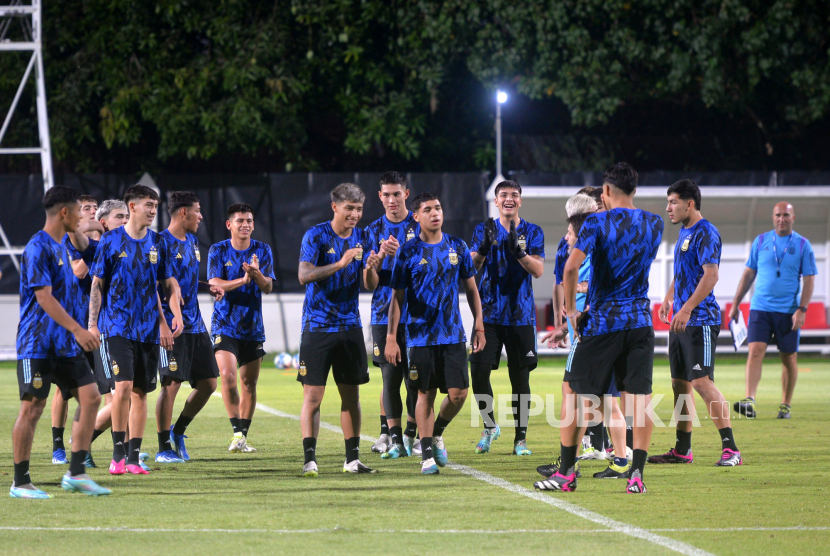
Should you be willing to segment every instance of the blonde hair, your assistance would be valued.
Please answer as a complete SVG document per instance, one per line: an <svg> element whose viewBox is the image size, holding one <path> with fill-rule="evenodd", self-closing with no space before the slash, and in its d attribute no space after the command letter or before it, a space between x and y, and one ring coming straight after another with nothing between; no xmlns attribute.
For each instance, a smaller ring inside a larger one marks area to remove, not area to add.
<svg viewBox="0 0 830 556"><path fill-rule="evenodd" d="M578 194L568 199L566 206L566 213L568 218L571 218L574 214L592 213L596 212L598 209L597 205L593 198L585 194Z"/></svg>

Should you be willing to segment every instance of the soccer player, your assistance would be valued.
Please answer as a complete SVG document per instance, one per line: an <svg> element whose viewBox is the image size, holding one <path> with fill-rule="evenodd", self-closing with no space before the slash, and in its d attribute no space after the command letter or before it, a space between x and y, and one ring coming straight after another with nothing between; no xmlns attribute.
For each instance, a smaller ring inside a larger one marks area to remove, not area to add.
<svg viewBox="0 0 830 556"><path fill-rule="evenodd" d="M672 224L682 223L674 253L674 277L659 311L660 320L671 325L669 336L669 356L675 404L677 409L679 395L685 395L691 401L692 390L697 391L705 403L713 423L719 431L722 442L722 456L715 466L736 466L742 463L741 455L736 446L730 420L728 403L714 383L714 357L721 321L720 309L712 290L717 282L722 243L717 228L701 216L701 192L693 180L679 180L667 189L668 202L667 209ZM691 447L692 421L678 421L676 429L676 445L665 454L649 457L648 463L690 463L694 460ZM694 409L683 403L682 414L689 415Z"/></svg>
<svg viewBox="0 0 830 556"><path fill-rule="evenodd" d="M303 403L301 413L304 458L303 477L316 477L318 473L316 461L316 445L319 432L320 407L325 391L328 375L331 369L341 398L341 426L344 436L346 457L343 473L376 473L359 461L361 414L359 399L359 386L369 381L366 353L361 326L358 295L364 265L377 265L381 260L375 252L364 261L365 247L370 238L365 231L356 227L362 215L365 196L358 186L350 183L342 183L331 192L332 220L312 227L304 235L301 248L298 276L301 284L306 286L300 353L300 366L297 379L303 386ZM396 345L396 337L386 341Z"/></svg>
<svg viewBox="0 0 830 556"><path fill-rule="evenodd" d="M95 376L81 350L90 351L98 348L100 340L77 322L81 297L79 284L72 272L69 256L61 241L64 235L77 231L80 218L80 207L76 191L65 187L53 187L43 196L42 205L46 212L45 226L28 242L21 259L20 298L20 319L17 335L18 378L21 406L13 431L14 477L10 492L12 498L44 499L52 496L34 486L29 471L31 450L37 423L47 403L48 395L52 384L63 391L63 399L76 398L79 404L79 411L73 423L73 440L69 471L62 479L61 486L66 490L97 496L110 494L109 490L99 486L86 475L84 466L100 398L95 383Z"/></svg>
<svg viewBox="0 0 830 556"><path fill-rule="evenodd" d="M396 338L404 303L406 303L409 320L405 326L409 368L406 379L410 387L418 390L416 417L421 436L422 474L435 474L449 461L443 438L444 430L463 407L469 388L466 341L458 299L458 282L462 281L469 305L475 318L472 352L478 354L485 346L482 306L475 280L475 266L465 241L442 232L443 210L437 197L430 193L422 193L413 200L412 208L420 227L420 233L399 250L392 277L393 296L390 303L385 354L388 363L398 365L403 358ZM438 389L447 394L436 417L434 417L434 403Z"/></svg>
<svg viewBox="0 0 830 556"><path fill-rule="evenodd" d="M194 193L186 191L175 191L168 197L168 210L171 216L170 226L159 234L159 246L163 250L171 268L172 275L179 284L182 303L183 332L175 339L172 350L160 348L160 362L161 388L155 409L156 415L159 450L154 460L159 463L178 463L191 460L184 441L186 428L208 401L216 388L219 371L213 352L213 346L203 320L198 303L200 254L198 240L195 235L202 219L199 199ZM174 401L183 381L188 381L193 388L175 425L171 425ZM202 289L213 294L216 303L222 299L224 292L220 286L205 284ZM172 326L174 316L166 296L161 301L168 327Z"/></svg>
<svg viewBox="0 0 830 556"><path fill-rule="evenodd" d="M746 398L734 403L734 410L750 418L756 417L755 396L761 376L763 359L769 343L775 339L783 366L782 373L782 399L777 419L791 419L791 404L798 373L797 359L801 329L805 322L807 309L812 298L817 271L813 249L808 239L793 231L796 210L789 202L779 202L773 209L774 230L757 236L752 245L750 256L740 280L729 315L730 321L737 321L741 302L757 278L756 286L751 299L748 333L749 352L746 368Z"/></svg>
<svg viewBox="0 0 830 556"><path fill-rule="evenodd" d="M500 437L500 428L495 421L493 412L494 402L490 376L492 370L498 369L503 346L506 351L508 360L508 371L512 392L512 409L517 423L514 430L513 455L531 455L526 439L530 398L529 375L537 367L536 310L531 279L541 277L544 271L544 233L540 227L521 218L518 213L522 205L521 187L517 182L507 180L497 184L495 192L495 204L499 212L499 219L490 218L475 228L470 248L471 256L477 271L482 271L479 288L483 312L486 347L481 351L470 355L472 386L485 426L475 450L476 454L489 452L492 442Z"/></svg>
<svg viewBox="0 0 830 556"><path fill-rule="evenodd" d="M628 493L646 493L642 478L653 425L645 410L650 402L653 365L654 339L648 290L648 275L662 237L663 221L659 216L634 208L633 201L637 184L637 172L627 163L617 163L605 171L603 178L603 200L607 211L589 216L583 224L576 244L566 264L564 276L566 315L575 333L563 385L563 408L572 415L576 415L578 404L577 395L601 396L607 392L613 377L624 398L626 410L634 416L634 449L627 489ZM578 439L578 419L569 419L560 428L561 448L560 469L547 480L537 482L534 486L541 490L573 491L577 487L575 468ZM588 311L583 314L575 309L579 269L587 256L591 256L592 271L587 303ZM565 335L564 326L559 334Z"/></svg>
<svg viewBox="0 0 830 556"><path fill-rule="evenodd" d="M109 470L112 475L133 474L143 475L149 472L140 465L139 457L147 416L147 394L156 389L159 358L159 344L172 349L173 338L179 336L183 328L178 284L171 274L171 265L159 243L158 234L150 229L158 209L158 194L150 187L135 185L125 190L124 201L130 212L130 219L125 225L105 234L99 244L92 270L93 279L89 312L89 330L98 336L103 333L103 359L115 381L111 413L112 421L113 455ZM167 326L157 291L160 284L174 314L172 330ZM126 434L128 423L131 437L127 441Z"/></svg>
<svg viewBox="0 0 830 556"><path fill-rule="evenodd" d="M214 353L221 377L222 397L234 432L228 450L233 453L248 453L258 451L246 441L256 406L257 394L256 390L262 358L265 354L263 347L265 336L262 314L262 295L272 292L274 276L271 246L251 238L254 228L253 208L247 204L234 204L228 208L226 226L232 237L210 247L208 261L208 275L209 283L222 289L226 295L214 306L211 331ZM242 384L241 392L238 387L237 373Z"/></svg>
<svg viewBox="0 0 830 556"><path fill-rule="evenodd" d="M372 452L380 452L383 459L394 459L420 453L416 440L415 404L417 400L417 393L406 387L406 404L407 416L406 431L402 430L403 401L400 394L400 389L408 364L404 355L400 364L393 366L384 357L388 320L388 307L392 291L390 285L395 256L399 247L414 237L419 230L412 214L406 207L406 201L409 195L405 176L397 172L387 172L381 176L379 196L386 214L368 226L365 230L368 235L368 248L378 256L377 266L365 266L364 271L364 282L368 290L373 291L371 321L373 344L373 364L381 369L383 384L381 395L381 434L378 440L372 447ZM399 327L398 341L400 347L405 347L404 327ZM405 309L402 322L406 322Z"/></svg>
<svg viewBox="0 0 830 556"><path fill-rule="evenodd" d="M76 317L81 326L86 326L90 292L92 279L88 276L88 269L94 259L95 251L103 229L99 222L94 218L98 207L96 199L87 195L83 195L78 198L81 205L81 217L77 231L66 234L62 240L63 244L69 252L73 273L80 282L82 295L80 305L80 312ZM68 401L63 398L60 389L56 389L52 401L51 410L53 445L52 464L64 464L68 463L65 450L64 435L68 409ZM87 358L91 368L95 368L94 355L95 351L83 352Z"/></svg>
<svg viewBox="0 0 830 556"><path fill-rule="evenodd" d="M95 214L95 218L100 222L105 232L112 230L124 225L129 219L129 212L123 201L119 199L112 199L102 202Z"/></svg>

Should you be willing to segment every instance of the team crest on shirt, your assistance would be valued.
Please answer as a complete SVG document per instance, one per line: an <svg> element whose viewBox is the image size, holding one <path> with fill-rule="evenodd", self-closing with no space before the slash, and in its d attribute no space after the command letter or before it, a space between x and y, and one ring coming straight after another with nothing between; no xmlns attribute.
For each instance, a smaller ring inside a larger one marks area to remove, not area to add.
<svg viewBox="0 0 830 556"><path fill-rule="evenodd" d="M690 243L690 238L686 238L683 243L681 247L681 251L685 252L688 250Z"/></svg>
<svg viewBox="0 0 830 556"><path fill-rule="evenodd" d="M409 376L410 380L417 380L419 375L417 369L415 365L412 365L409 371Z"/></svg>
<svg viewBox="0 0 830 556"><path fill-rule="evenodd" d="M151 264L157 264L158 260L158 251L157 251L155 246L153 246L150 251L149 254L149 260Z"/></svg>
<svg viewBox="0 0 830 556"><path fill-rule="evenodd" d="M172 372L176 372L178 368L178 366L177 362L174 357L171 357L169 363L169 370Z"/></svg>
<svg viewBox="0 0 830 556"><path fill-rule="evenodd" d="M197 262L201 262L200 251L198 247L198 246L194 245L194 251Z"/></svg>
<svg viewBox="0 0 830 556"><path fill-rule="evenodd" d="M411 228L407 230L406 237L406 241L408 241L412 240L415 236L415 234L414 229L411 229Z"/></svg>
<svg viewBox="0 0 830 556"><path fill-rule="evenodd" d="M379 348L377 344L378 343L374 343L374 348L373 350L374 356L379 356L380 354Z"/></svg>
<svg viewBox="0 0 830 556"><path fill-rule="evenodd" d="M458 261L458 257L457 253L454 249L450 248L449 253L449 262L453 265L457 265Z"/></svg>
<svg viewBox="0 0 830 556"><path fill-rule="evenodd" d="M520 235L518 239L518 243L521 249L526 249L527 245L526 239L524 235Z"/></svg>
<svg viewBox="0 0 830 556"><path fill-rule="evenodd" d="M111 364L111 366L113 374L114 375L118 375L120 371L119 367L116 361L112 359Z"/></svg>
<svg viewBox="0 0 830 556"><path fill-rule="evenodd" d="M42 388L43 384L42 378L40 374L41 373L36 373L33 380L32 384L35 389L39 389Z"/></svg>
<svg viewBox="0 0 830 556"><path fill-rule="evenodd" d="M361 261L363 258L363 248L362 244L357 244L359 245L354 246L360 249L358 253L355 257L355 260Z"/></svg>
<svg viewBox="0 0 830 556"><path fill-rule="evenodd" d="M298 373L301 376L306 376L307 372L307 369L305 364L304 361L301 361L299 366Z"/></svg>

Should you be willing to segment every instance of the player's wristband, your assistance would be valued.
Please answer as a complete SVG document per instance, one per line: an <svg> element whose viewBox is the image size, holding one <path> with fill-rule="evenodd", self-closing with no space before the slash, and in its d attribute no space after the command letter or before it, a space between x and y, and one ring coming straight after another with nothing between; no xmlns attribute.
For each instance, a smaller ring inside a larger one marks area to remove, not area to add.
<svg viewBox="0 0 830 556"><path fill-rule="evenodd" d="M570 315L566 313L566 318L570 319L571 318L575 318L578 314L579 312L577 311L572 314L570 314Z"/></svg>
<svg viewBox="0 0 830 556"><path fill-rule="evenodd" d="M482 329L475 329L475 332L479 332L483 333L486 331Z"/></svg>

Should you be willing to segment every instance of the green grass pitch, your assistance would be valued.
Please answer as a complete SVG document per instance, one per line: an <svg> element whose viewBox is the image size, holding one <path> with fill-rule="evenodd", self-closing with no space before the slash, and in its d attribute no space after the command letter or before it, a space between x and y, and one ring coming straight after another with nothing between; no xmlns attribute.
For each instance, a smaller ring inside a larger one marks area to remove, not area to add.
<svg viewBox="0 0 830 556"><path fill-rule="evenodd" d="M106 471L112 445L107 434L92 446L99 468L90 472L93 478L114 491L112 496L98 499L63 492L58 483L66 467L52 465L48 408L40 422L33 451L31 473L37 485L54 495L53 500L35 501L2 498L0 505L0 553L5 554L193 554L396 554L573 554L592 550L621 554L678 554L650 538L628 534L509 489L511 484L532 489L537 464L549 463L559 446L558 430L548 425L542 415L533 418L527 436L533 456L511 457L512 431L506 427L490 454L474 454L480 429L471 427L470 402L444 435L451 460L502 481L498 486L456 470L444 469L439 476L420 476L417 458L383 461L362 442L362 462L379 469L377 476L342 475L344 455L342 435L321 429L318 450L320 477L301 479L302 448L298 421L259 410L248 438L259 451L254 454L231 454L226 451L232 433L220 398L213 399L188 430L188 447L194 461L184 465L158 466L150 476L110 477ZM703 426L693 432L694 464L678 466L646 466L645 481L649 491L645 496L626 496L623 481L591 479L591 474L604 468L604 462L586 462L576 493L541 494L649 532L691 554L787 554L823 552L830 542L828 415L830 392L830 363L825 359L803 357L790 421L775 420L780 399L780 364L767 358L758 399L759 417L753 421L733 418L733 428L746 464L736 468L713 468L720 452L719 438L698 400L697 409ZM4 486L12 483L11 428L18 410L17 383L12 363L0 365L0 472ZM301 408L301 388L292 372L275 370L269 357L259 383L259 403L296 416ZM743 398L743 359L719 358L716 380L728 401ZM564 358L545 359L530 379L534 393L559 395ZM365 435L378 436L379 373L373 366L371 383L361 389ZM654 371L654 390L671 398L668 365L659 358ZM339 401L333 387L323 403L322 421L339 426ZM649 453L661 453L674 444L672 428L657 428ZM144 447L153 455L156 450L153 394ZM510 392L505 368L493 373L495 393ZM671 402L659 404L657 413L668 425L671 415ZM176 416L188 391L185 386L177 399Z"/></svg>

